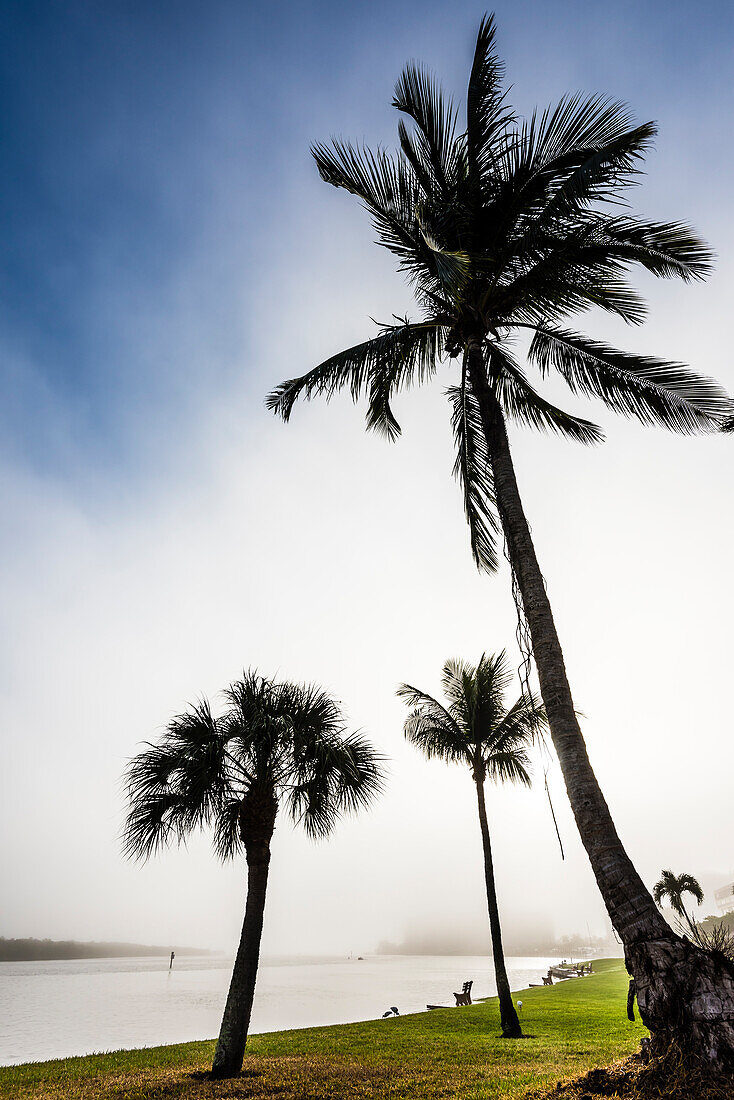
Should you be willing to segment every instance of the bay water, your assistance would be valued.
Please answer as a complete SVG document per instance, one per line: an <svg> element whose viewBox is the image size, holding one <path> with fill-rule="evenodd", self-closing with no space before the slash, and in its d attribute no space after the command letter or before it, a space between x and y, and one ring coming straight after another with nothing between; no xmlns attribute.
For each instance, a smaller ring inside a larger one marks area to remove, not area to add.
<svg viewBox="0 0 734 1100"><path fill-rule="evenodd" d="M0 1065L211 1038L217 1035L231 973L230 956L177 956L170 971L168 957L90 959L0 963ZM488 956L399 956L377 955L363 958L264 958L260 965L251 1028L252 1033L375 1019L395 1005L401 1014L426 1010L426 1004L454 1005L453 991L460 991L464 980L472 979L474 999L496 994L492 962ZM507 966L512 990L520 990L537 981L557 959L507 957Z"/></svg>

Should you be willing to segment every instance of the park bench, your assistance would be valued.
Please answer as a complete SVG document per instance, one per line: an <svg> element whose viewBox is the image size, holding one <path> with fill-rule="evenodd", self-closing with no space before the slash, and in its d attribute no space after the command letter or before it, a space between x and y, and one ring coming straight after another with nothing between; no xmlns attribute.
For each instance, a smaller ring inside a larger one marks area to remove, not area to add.
<svg viewBox="0 0 734 1100"><path fill-rule="evenodd" d="M472 1005L471 996L471 989L474 982L470 980L464 982L463 987L461 992L453 992L456 999L456 1006L467 1005Z"/></svg>

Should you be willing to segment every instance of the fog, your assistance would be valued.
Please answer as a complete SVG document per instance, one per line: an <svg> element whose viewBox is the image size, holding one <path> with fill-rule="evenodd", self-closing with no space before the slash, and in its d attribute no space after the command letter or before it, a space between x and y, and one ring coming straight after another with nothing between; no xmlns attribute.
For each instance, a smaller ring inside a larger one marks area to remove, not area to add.
<svg viewBox="0 0 734 1100"><path fill-rule="evenodd" d="M427 29L414 46L407 20L371 82L364 77L378 41L353 44L353 69L333 75L307 118L296 82L283 88L285 146L257 166L259 195L275 189L266 221L257 225L238 188L256 157L252 147L220 165L200 224L158 288L118 301L114 266L101 293L109 311L108 343L124 333L125 373L111 351L112 374L61 385L48 365L71 379L72 345L35 349L7 324L2 335L16 397L2 449L2 767L1 934L232 948L240 931L245 887L245 863L218 864L204 835L143 865L123 860L119 839L126 804L121 779L127 760L191 700L216 694L247 667L290 679L316 681L341 699L352 728L363 730L389 759L386 793L370 812L342 822L330 840L316 844L278 817L263 945L266 953L369 953L382 944L476 945L487 933L480 841L472 781L462 768L424 762L402 738L404 707L394 693L403 680L437 694L443 660L505 649L519 665L508 570L483 578L474 569L457 485L445 389L453 370L396 402L404 437L394 446L364 432L363 412L346 398L297 408L289 426L272 419L261 404L268 388L371 333L371 321L410 309L410 298L355 203L316 181L305 154L309 140L342 130L385 140L394 130L388 91L401 61L429 46ZM732 437L685 439L625 422L546 387L547 392L603 424L609 440L593 450L517 430L511 435L520 481L594 767L627 848L648 885L667 867L697 875L708 894L734 876L731 848L731 627L732 621ZM656 217L688 216L715 243L720 256L715 277L701 286L641 283L650 300L650 321L637 332L591 317L587 328L625 347L687 361L734 389L728 330L733 245L729 199L693 152L705 144L697 118L667 106L670 86L639 88L607 58L600 90L639 95L638 108L660 116L662 135L638 204ZM567 935L607 936L610 928L572 819L554 756L536 754L532 789L488 789L500 905L508 942ZM538 75L521 52L518 21L500 7L509 25L502 43L527 102L553 95L581 78L559 46L552 76ZM467 6L461 27L427 59L461 87L477 13ZM208 122L226 149L236 113L221 79ZM562 861L544 786L545 769L566 856ZM300 73L308 92L319 86L315 60ZM444 25L433 8L429 29Z"/></svg>

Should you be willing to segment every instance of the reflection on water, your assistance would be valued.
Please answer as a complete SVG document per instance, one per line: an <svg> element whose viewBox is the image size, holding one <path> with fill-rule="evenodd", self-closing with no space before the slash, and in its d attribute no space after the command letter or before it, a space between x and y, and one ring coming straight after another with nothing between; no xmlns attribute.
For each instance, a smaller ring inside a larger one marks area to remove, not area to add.
<svg viewBox="0 0 734 1100"><path fill-rule="evenodd" d="M168 970L169 957L101 959L0 963L0 1065L124 1048L133 1048L213 1037L217 1034L233 960L224 956L176 957L172 971ZM468 977L474 980L473 997L478 998L496 993L491 961L486 957L372 956L363 960L283 958L265 959L259 973L251 1031L260 1032L377 1018L392 1004L403 1013L425 1010L426 1003L453 1004L453 994ZM554 960L538 958L507 958L511 988L521 990L544 973Z"/></svg>

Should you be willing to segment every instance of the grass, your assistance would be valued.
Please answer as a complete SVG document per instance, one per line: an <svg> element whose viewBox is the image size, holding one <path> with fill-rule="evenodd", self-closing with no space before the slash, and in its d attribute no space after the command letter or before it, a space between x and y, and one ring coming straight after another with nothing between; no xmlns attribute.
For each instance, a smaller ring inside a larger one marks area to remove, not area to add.
<svg viewBox="0 0 734 1100"><path fill-rule="evenodd" d="M181 1044L0 1068L0 1100L39 1098L54 1100L203 1100L210 1098L271 1100L429 1100L522 1097L530 1090L626 1056L637 1048L646 1030L626 1019L627 976L621 960L597 960L593 976L522 992L522 1022L527 1038L504 1041L499 1034L496 998L471 1006L361 1023L258 1035L249 1039L243 1075L234 1081L210 1082L198 1076L210 1066L214 1045L211 1041Z"/></svg>

